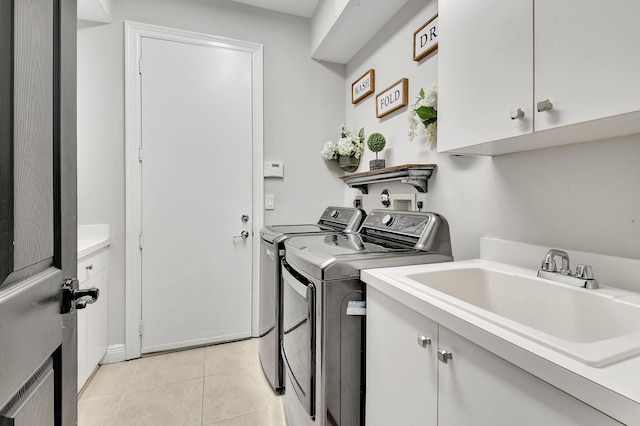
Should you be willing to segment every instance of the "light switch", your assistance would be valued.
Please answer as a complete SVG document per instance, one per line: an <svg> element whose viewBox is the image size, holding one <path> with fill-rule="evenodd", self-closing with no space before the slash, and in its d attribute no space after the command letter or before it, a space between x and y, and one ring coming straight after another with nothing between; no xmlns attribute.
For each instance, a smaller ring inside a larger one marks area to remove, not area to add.
<svg viewBox="0 0 640 426"><path fill-rule="evenodd" d="M265 209L268 210L274 210L275 208L274 194L265 194Z"/></svg>

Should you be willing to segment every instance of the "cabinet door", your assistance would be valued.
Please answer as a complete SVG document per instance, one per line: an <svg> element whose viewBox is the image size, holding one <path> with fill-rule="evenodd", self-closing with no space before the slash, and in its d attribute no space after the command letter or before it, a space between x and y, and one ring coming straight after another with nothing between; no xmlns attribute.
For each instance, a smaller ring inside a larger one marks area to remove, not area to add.
<svg viewBox="0 0 640 426"><path fill-rule="evenodd" d="M94 287L98 288L100 292L98 300L93 304L87 307L86 312L86 327L87 331L86 340L86 360L87 378L91 375L106 353L108 342L108 269L102 269L88 281L88 287Z"/></svg>
<svg viewBox="0 0 640 426"><path fill-rule="evenodd" d="M436 358L437 336L437 324L407 307L368 286L367 292L366 359L366 426L411 425L437 425L437 363ZM431 344L420 345L418 341L419 335L431 339Z"/></svg>
<svg viewBox="0 0 640 426"><path fill-rule="evenodd" d="M640 3L636 0L617 0L610 3L592 0L567 0L560 2L553 0L535 0L535 103L548 98L553 105L551 110L536 114L535 127L536 131L640 110L640 26L637 21L640 14Z"/></svg>
<svg viewBox="0 0 640 426"><path fill-rule="evenodd" d="M621 425L616 421L565 393L445 328L439 326L439 347L452 352L452 357L446 364L439 362L439 400L438 413L440 426L458 425L491 426L511 425L528 426L596 426Z"/></svg>
<svg viewBox="0 0 640 426"><path fill-rule="evenodd" d="M533 0L485 0L447 0L439 3L439 23L442 36L439 40L438 63L439 102L438 109L438 151L444 151L531 133L533 128ZM511 110L522 109L522 118L511 119Z"/></svg>

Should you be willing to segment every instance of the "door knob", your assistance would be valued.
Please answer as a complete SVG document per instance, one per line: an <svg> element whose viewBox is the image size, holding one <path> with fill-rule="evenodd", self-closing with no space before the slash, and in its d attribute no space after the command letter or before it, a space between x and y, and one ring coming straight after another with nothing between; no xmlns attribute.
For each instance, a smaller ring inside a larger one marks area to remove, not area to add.
<svg viewBox="0 0 640 426"><path fill-rule="evenodd" d="M94 287L92 288L80 290L79 288L79 282L77 278L70 278L65 281L62 288L63 294L63 298L61 310L61 314L70 313L77 309L82 309L86 308L86 305L94 303L98 300L99 294L99 289Z"/></svg>
<svg viewBox="0 0 640 426"><path fill-rule="evenodd" d="M237 238L247 239L249 236L249 232L245 230L244 230L242 231L241 231L240 235L237 235L233 237L234 239Z"/></svg>
<svg viewBox="0 0 640 426"><path fill-rule="evenodd" d="M244 213L241 217L242 222L246 222L245 223L249 221L249 215L245 214Z"/></svg>

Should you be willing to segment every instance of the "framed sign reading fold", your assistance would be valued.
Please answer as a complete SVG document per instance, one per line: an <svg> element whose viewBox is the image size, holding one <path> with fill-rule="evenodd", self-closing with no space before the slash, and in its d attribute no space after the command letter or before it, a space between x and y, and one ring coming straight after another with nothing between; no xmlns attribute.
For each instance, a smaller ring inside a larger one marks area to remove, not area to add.
<svg viewBox="0 0 640 426"><path fill-rule="evenodd" d="M402 78L376 96L376 115L378 119L404 106L408 105L408 78Z"/></svg>
<svg viewBox="0 0 640 426"><path fill-rule="evenodd" d="M375 69L370 69L356 80L352 85L352 104L355 104L359 102L375 91Z"/></svg>
<svg viewBox="0 0 640 426"><path fill-rule="evenodd" d="M413 61L419 61L434 51L438 48L438 14L436 14L417 30L413 33Z"/></svg>

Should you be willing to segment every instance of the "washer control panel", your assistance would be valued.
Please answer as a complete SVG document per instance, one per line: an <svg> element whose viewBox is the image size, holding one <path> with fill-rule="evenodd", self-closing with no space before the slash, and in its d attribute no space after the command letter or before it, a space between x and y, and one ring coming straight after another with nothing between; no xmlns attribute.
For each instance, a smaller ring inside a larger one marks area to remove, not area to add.
<svg viewBox="0 0 640 426"><path fill-rule="evenodd" d="M363 228L370 228L368 229L397 233L418 237L422 234L431 217L431 213L423 212L390 211L388 210L373 210L367 217L363 224Z"/></svg>

